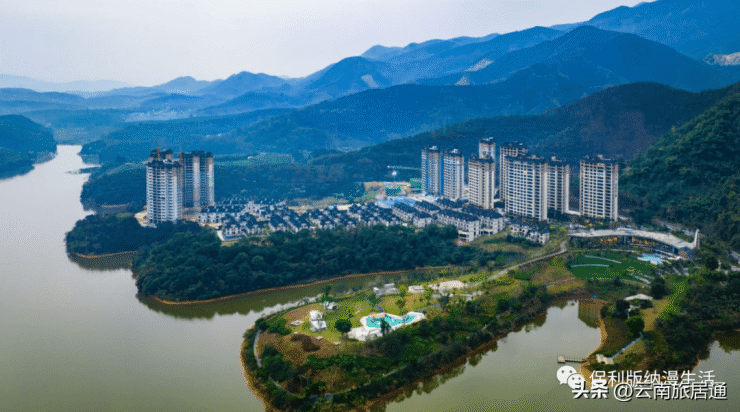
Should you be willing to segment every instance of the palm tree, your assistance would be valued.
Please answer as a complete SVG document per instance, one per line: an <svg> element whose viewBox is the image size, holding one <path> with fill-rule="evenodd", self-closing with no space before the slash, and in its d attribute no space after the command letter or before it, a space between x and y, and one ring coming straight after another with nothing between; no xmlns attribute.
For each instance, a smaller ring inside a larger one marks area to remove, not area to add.
<svg viewBox="0 0 740 412"><path fill-rule="evenodd" d="M390 331L391 327L390 326L385 320L386 319L382 319L380 325L381 332L383 336L387 336L385 335Z"/></svg>

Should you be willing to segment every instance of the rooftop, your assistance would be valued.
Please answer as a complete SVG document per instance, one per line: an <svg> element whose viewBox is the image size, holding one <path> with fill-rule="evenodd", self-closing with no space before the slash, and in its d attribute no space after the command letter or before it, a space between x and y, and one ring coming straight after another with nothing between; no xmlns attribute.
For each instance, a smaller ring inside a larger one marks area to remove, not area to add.
<svg viewBox="0 0 740 412"><path fill-rule="evenodd" d="M644 230L625 228L619 228L614 230L610 229L573 232L569 235L573 237L590 238L614 236L633 236L652 240L680 249L695 249L694 245L675 236L668 233L652 232Z"/></svg>

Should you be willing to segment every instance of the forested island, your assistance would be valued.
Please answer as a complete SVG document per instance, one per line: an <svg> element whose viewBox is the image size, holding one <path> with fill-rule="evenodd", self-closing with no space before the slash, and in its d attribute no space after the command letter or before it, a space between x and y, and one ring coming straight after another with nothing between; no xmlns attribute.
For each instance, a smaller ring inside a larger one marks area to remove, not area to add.
<svg viewBox="0 0 740 412"><path fill-rule="evenodd" d="M287 318L293 319L311 308L319 308L319 303L261 320L257 320L256 327L246 331L242 355L250 382L272 407L285 411L309 411L366 409L381 397L423 378L430 376L469 353L503 336L544 312L552 298L544 286L531 284L524 285L508 277L496 282L500 287L512 290L510 298L489 294L470 302L456 297L441 299L437 308L433 306L433 298L402 294L401 300L415 306L424 305L427 318L417 323L391 331L384 331L382 337L368 342L347 341L347 326L358 326L358 315L352 316L352 309L367 296L361 293L338 300L339 314L331 316L329 329L320 333L326 339L338 339L335 345L324 345L304 326L286 326ZM405 313L403 309L399 311L386 307L388 313ZM259 364L254 350L255 344L260 358Z"/></svg>
<svg viewBox="0 0 740 412"><path fill-rule="evenodd" d="M378 225L351 229L286 232L275 232L264 238L246 238L230 246L222 246L218 237L211 231L205 230L198 233L178 233L166 242L142 249L133 262L133 270L137 277L136 283L140 293L171 301L205 300L267 288L298 284L358 273L412 269L417 267L466 264L472 261L486 262L495 259L496 255L477 248L456 245L457 231L453 226L442 227L431 225L418 232L411 228L396 226L387 227Z"/></svg>
<svg viewBox="0 0 740 412"><path fill-rule="evenodd" d="M22 116L14 115L0 116L0 178L10 177L28 172L33 168L33 164L42 156L56 153L56 143L50 130Z"/></svg>

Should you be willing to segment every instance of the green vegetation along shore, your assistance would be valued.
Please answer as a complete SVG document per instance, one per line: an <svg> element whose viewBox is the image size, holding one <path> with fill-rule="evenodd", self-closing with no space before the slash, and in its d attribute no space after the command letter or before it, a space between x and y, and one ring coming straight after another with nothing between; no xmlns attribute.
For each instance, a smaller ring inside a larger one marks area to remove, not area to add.
<svg viewBox="0 0 740 412"><path fill-rule="evenodd" d="M167 242L143 249L134 260L133 269L137 277L137 286L141 293L172 301L211 299L266 288L303 283L357 273L411 269L418 267L467 264L472 261L484 262L496 258L495 254L466 246L456 246L457 232L455 228L432 225L419 232L402 226L376 226L345 230L319 230L313 233L306 230L296 233L274 232L264 239L252 238L244 239L231 246L222 246L220 241L212 231L203 231L199 234L187 233L177 234Z"/></svg>
<svg viewBox="0 0 740 412"><path fill-rule="evenodd" d="M91 215L77 222L72 230L66 234L65 240L68 253L74 253L80 255L97 256L136 251L143 247L169 240L176 233L186 232L191 233L197 233L202 230L198 224L190 222L176 225L168 222L160 225L156 228L142 227L131 214L122 213L106 215Z"/></svg>

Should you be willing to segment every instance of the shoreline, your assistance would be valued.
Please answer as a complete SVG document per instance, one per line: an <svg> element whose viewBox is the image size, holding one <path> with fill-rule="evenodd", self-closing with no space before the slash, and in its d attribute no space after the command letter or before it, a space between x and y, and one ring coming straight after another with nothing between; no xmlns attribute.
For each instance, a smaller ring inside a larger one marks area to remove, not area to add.
<svg viewBox="0 0 740 412"><path fill-rule="evenodd" d="M137 252L138 251L125 251L121 252L117 252L108 254L96 255L95 254L89 255L82 254L75 252L71 253L80 258L91 259L104 258L118 256L128 254L133 254Z"/></svg>
<svg viewBox="0 0 740 412"><path fill-rule="evenodd" d="M214 303L268 293L299 289L343 280L352 279L375 276L388 276L399 275L416 271L421 271L443 269L448 268L448 266L439 266L437 267L429 267L397 271L385 272L375 272L371 273L346 275L307 283L262 289L210 299L203 300L181 301L172 301L160 298L153 295L145 295L149 298L161 304L168 306L193 306ZM134 272L134 277L137 277Z"/></svg>
<svg viewBox="0 0 740 412"><path fill-rule="evenodd" d="M246 363L245 357L242 355L247 348L247 339L243 339L240 349L240 363L242 368L243 376L245 380L245 384L253 395L263 406L265 410L268 410L269 403L265 398L264 400L262 392L256 385L256 379L252 375ZM274 411L276 409L273 407Z"/></svg>

